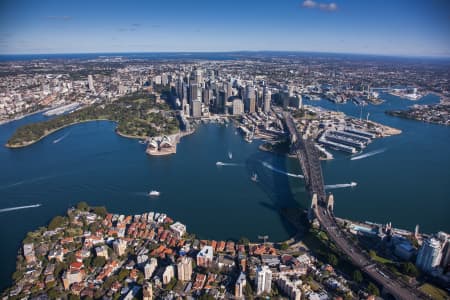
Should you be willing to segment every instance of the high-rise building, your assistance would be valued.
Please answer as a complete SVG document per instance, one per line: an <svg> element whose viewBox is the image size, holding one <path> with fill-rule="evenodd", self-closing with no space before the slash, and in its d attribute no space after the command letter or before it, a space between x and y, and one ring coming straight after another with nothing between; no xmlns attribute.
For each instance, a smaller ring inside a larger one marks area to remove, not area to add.
<svg viewBox="0 0 450 300"><path fill-rule="evenodd" d="M163 284L166 285L171 282L175 275L175 269L173 265L170 265L166 267L163 273L162 278Z"/></svg>
<svg viewBox="0 0 450 300"><path fill-rule="evenodd" d="M241 272L241 273L237 279L235 285L235 298L238 299L243 299L244 297L244 289L246 285L246 278L245 273Z"/></svg>
<svg viewBox="0 0 450 300"><path fill-rule="evenodd" d="M192 117L197 118L201 117L201 110L202 104L200 100L196 100L192 101Z"/></svg>
<svg viewBox="0 0 450 300"><path fill-rule="evenodd" d="M441 242L437 239L432 237L424 241L418 253L416 263L417 267L422 270L426 272L430 272L431 271L440 264L442 257L442 246Z"/></svg>
<svg viewBox="0 0 450 300"><path fill-rule="evenodd" d="M178 280L181 281L190 281L192 277L192 259L189 257L184 256L184 257L180 258L182 259L178 262L177 267L177 272Z"/></svg>
<svg viewBox="0 0 450 300"><path fill-rule="evenodd" d="M119 239L120 240L115 240L113 243L113 248L115 253L119 256L121 256L125 254L126 249L127 245L126 241Z"/></svg>
<svg viewBox="0 0 450 300"><path fill-rule="evenodd" d="M245 103L245 111L249 113L254 113L256 110L256 99L255 90L253 86L247 85L246 90Z"/></svg>
<svg viewBox="0 0 450 300"><path fill-rule="evenodd" d="M256 282L257 292L256 290L257 295L259 295L263 293L270 293L271 291L272 276L272 272L268 266L260 266L257 268L256 275Z"/></svg>
<svg viewBox="0 0 450 300"><path fill-rule="evenodd" d="M195 69L194 76L195 83L196 83L200 86L202 86L203 82L203 74L202 70L198 69L196 71Z"/></svg>
<svg viewBox="0 0 450 300"><path fill-rule="evenodd" d="M272 97L270 90L268 90L267 87L264 91L263 99L264 99L263 111L266 113L268 113L270 111L271 107L271 95Z"/></svg>
<svg viewBox="0 0 450 300"><path fill-rule="evenodd" d="M152 300L153 298L152 284L149 282L145 282L143 285L143 300Z"/></svg>
<svg viewBox="0 0 450 300"><path fill-rule="evenodd" d="M156 258L151 258L150 261L150 263L147 263L144 268L144 275L145 279L150 279L156 268L158 264Z"/></svg>
<svg viewBox="0 0 450 300"><path fill-rule="evenodd" d="M92 75L88 75L88 83L89 89L91 92L95 92L94 82L93 77Z"/></svg>
<svg viewBox="0 0 450 300"><path fill-rule="evenodd" d="M242 100L238 98L234 98L232 104L232 114L235 115L242 115L244 112L244 107L243 102Z"/></svg>
<svg viewBox="0 0 450 300"><path fill-rule="evenodd" d="M202 90L199 89L199 85L196 83L192 83L190 86L190 103L193 104L191 103L195 100L200 100L201 102L201 93L198 92Z"/></svg>

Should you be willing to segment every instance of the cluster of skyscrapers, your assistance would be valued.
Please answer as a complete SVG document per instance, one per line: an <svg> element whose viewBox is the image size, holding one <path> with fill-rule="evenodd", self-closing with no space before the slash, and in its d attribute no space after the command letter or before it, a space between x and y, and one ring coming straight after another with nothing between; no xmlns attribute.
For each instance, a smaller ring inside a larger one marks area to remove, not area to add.
<svg viewBox="0 0 450 300"><path fill-rule="evenodd" d="M173 100L175 101L175 105L181 110L184 115L198 118L203 116L207 117L210 113L222 114L241 115L245 113L254 113L258 111L269 112L271 108L271 104L272 100L278 100L282 105L301 107L302 100L300 95L294 95L294 90L287 87L281 92L276 88L276 95L272 93L271 88L262 80L258 81L254 80L242 80L238 78L233 78L229 76L220 77L218 70L203 70L198 68L190 72L171 75L164 74L156 76L152 79L154 84L163 86L170 85L172 89Z"/></svg>

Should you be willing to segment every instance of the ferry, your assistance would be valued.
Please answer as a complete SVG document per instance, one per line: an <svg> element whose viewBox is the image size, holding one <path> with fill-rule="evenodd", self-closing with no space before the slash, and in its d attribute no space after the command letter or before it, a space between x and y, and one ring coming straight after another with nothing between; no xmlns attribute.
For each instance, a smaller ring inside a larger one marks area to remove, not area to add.
<svg viewBox="0 0 450 300"><path fill-rule="evenodd" d="M155 190L150 191L148 194L150 197L158 197L160 196L160 192Z"/></svg>
<svg viewBox="0 0 450 300"><path fill-rule="evenodd" d="M253 173L252 177L251 178L252 181L257 182L258 182L258 177L256 173Z"/></svg>

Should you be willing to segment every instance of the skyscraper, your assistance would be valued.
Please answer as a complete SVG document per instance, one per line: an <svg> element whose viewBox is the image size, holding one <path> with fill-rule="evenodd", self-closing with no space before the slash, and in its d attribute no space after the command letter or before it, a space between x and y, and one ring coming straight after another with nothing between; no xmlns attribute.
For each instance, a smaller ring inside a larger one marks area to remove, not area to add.
<svg viewBox="0 0 450 300"><path fill-rule="evenodd" d="M95 92L94 82L93 77L92 75L88 75L88 83L89 89L91 92Z"/></svg>
<svg viewBox="0 0 450 300"><path fill-rule="evenodd" d="M196 100L192 101L192 117L196 118L201 117L201 113L202 109L201 108L202 104L200 100Z"/></svg>
<svg viewBox="0 0 450 300"><path fill-rule="evenodd" d="M203 82L202 70L198 69L195 72L195 82L200 86L202 86Z"/></svg>
<svg viewBox="0 0 450 300"><path fill-rule="evenodd" d="M192 259L189 257L184 256L184 257L180 258L182 259L178 262L177 267L177 272L178 280L181 281L190 281L192 276Z"/></svg>
<svg viewBox="0 0 450 300"><path fill-rule="evenodd" d="M441 242L437 239L433 237L425 240L418 253L416 263L417 267L422 270L428 272L432 271L436 267L440 264L442 256L442 247Z"/></svg>
<svg viewBox="0 0 450 300"><path fill-rule="evenodd" d="M253 86L247 85L246 90L245 103L244 101L245 107L245 111L250 113L254 113L256 110L256 99L255 90Z"/></svg>
<svg viewBox="0 0 450 300"><path fill-rule="evenodd" d="M190 86L190 103L192 106L192 102L195 100L200 100L201 102L201 93L198 91L200 91L199 86L197 83L192 83Z"/></svg>
<svg viewBox="0 0 450 300"><path fill-rule="evenodd" d="M265 88L263 97L264 101L263 110L266 114L267 113L270 111L271 107L271 91L266 88Z"/></svg>
<svg viewBox="0 0 450 300"><path fill-rule="evenodd" d="M271 292L272 272L268 266L259 266L257 269L256 274L256 278L257 295L259 295L263 293L269 293Z"/></svg>
<svg viewBox="0 0 450 300"><path fill-rule="evenodd" d="M232 104L232 114L235 115L240 115L244 113L244 107L243 102L242 100L238 98L234 98Z"/></svg>
<svg viewBox="0 0 450 300"><path fill-rule="evenodd" d="M246 278L245 273L241 272L239 276L236 281L235 286L235 298L238 299L243 299L244 297L244 296L243 292L246 285Z"/></svg>

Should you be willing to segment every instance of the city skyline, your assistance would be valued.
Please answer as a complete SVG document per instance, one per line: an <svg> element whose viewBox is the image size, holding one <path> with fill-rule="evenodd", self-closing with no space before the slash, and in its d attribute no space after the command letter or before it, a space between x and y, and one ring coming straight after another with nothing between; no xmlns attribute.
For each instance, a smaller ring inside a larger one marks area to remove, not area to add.
<svg viewBox="0 0 450 300"><path fill-rule="evenodd" d="M414 1L396 1L391 3L348 1L317 1L308 0L277 3L266 1L228 2L224 5L200 0L195 4L178 1L151 3L136 1L133 5L115 2L94 2L60 3L53 0L36 3L29 1L2 1L0 16L0 54L22 54L152 52L217 52L240 51L289 51L346 53L403 56L450 56L449 2L436 0L428 2Z"/></svg>

